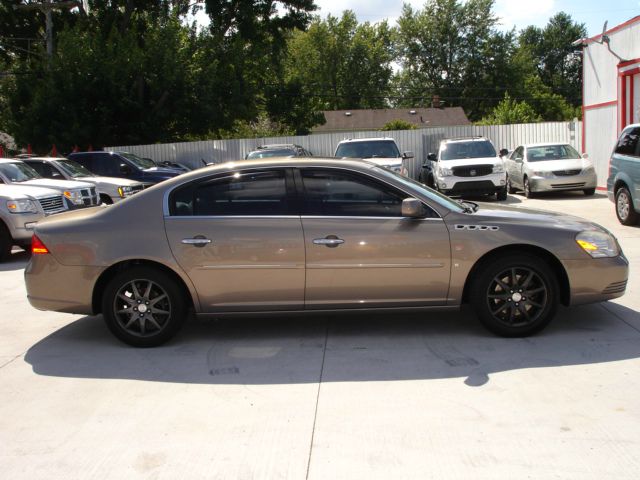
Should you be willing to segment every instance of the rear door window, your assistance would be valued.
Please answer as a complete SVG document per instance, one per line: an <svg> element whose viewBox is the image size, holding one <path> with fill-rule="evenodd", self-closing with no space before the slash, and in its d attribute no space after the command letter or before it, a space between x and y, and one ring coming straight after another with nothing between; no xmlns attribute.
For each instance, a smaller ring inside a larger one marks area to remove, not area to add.
<svg viewBox="0 0 640 480"><path fill-rule="evenodd" d="M616 146L615 151L616 154L626 155L633 156L639 156L639 148L638 141L640 137L640 127L633 127L633 128L626 130L620 137Z"/></svg>
<svg viewBox="0 0 640 480"><path fill-rule="evenodd" d="M173 216L246 216L289 215L291 208L287 187L286 174L284 169L239 172L231 173L203 181L194 182L176 190L170 201L170 211Z"/></svg>

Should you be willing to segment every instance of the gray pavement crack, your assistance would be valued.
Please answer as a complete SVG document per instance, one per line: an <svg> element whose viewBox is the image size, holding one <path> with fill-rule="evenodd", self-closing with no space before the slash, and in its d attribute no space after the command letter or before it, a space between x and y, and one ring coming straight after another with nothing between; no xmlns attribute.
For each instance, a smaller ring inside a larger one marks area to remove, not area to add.
<svg viewBox="0 0 640 480"><path fill-rule="evenodd" d="M607 308L606 302L605 304L604 301L601 305L603 309L604 309L609 313L611 314L631 328L637 332L640 333L640 329L633 325L629 322L623 318L621 316L611 309Z"/></svg>
<svg viewBox="0 0 640 480"><path fill-rule="evenodd" d="M328 318L326 322L325 336L322 360L319 378L314 415L311 437L310 442L307 466L305 479L308 480L309 476L312 453L314 441L316 424L318 409L320 393L323 377L325 361L327 346L330 320Z"/></svg>
<svg viewBox="0 0 640 480"><path fill-rule="evenodd" d="M17 359L24 355L25 354L22 354L15 356L9 360L4 363L0 364L0 369L3 368L8 365L15 361Z"/></svg>

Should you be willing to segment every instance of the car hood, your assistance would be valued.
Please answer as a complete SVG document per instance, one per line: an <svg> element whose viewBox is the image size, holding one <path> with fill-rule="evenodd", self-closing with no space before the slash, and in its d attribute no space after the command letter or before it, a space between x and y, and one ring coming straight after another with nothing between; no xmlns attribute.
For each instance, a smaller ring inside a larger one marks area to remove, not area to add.
<svg viewBox="0 0 640 480"><path fill-rule="evenodd" d="M503 162L500 158L496 157L484 157L480 158L468 158L452 160L440 160L439 163L444 167L450 168L454 168L460 166L469 166L494 164Z"/></svg>
<svg viewBox="0 0 640 480"><path fill-rule="evenodd" d="M478 202L479 209L471 215L474 219L474 221L482 219L491 222L503 222L506 224L516 226L528 225L538 227L542 225L549 228L568 230L578 232L588 230L598 230L608 232L604 227L585 219L579 217L561 213L530 209L521 207L505 206L500 206L492 204Z"/></svg>
<svg viewBox="0 0 640 480"><path fill-rule="evenodd" d="M533 171L542 171L546 172L550 171L583 169L594 165L588 160L580 158L580 159L549 160L545 161L528 162L528 168Z"/></svg>
<svg viewBox="0 0 640 480"><path fill-rule="evenodd" d="M23 198L28 196L38 199L60 195L60 191L47 188L21 184L17 184L7 185L0 185L0 197L7 200Z"/></svg>
<svg viewBox="0 0 640 480"><path fill-rule="evenodd" d="M114 177L98 176L89 176L87 177L82 177L77 180L85 182L84 181L93 183L99 186L101 185L122 186L131 186L138 185L141 183L130 179Z"/></svg>
<svg viewBox="0 0 640 480"><path fill-rule="evenodd" d="M46 179L34 179L19 183L23 185L38 186L47 187L62 191L65 190L91 188L95 186L91 183L79 181L64 180Z"/></svg>

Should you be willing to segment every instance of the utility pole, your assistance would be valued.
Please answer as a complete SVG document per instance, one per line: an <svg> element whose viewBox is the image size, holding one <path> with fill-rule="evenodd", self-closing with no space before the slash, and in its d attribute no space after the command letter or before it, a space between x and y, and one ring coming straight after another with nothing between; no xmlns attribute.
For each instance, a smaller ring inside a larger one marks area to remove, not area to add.
<svg viewBox="0 0 640 480"><path fill-rule="evenodd" d="M35 2L26 4L16 5L13 7L16 9L31 10L40 10L45 15L46 21L46 45L47 55L50 61L53 55L53 23L52 14L53 10L71 9L76 7L83 8L82 3L77 1L63 1L57 2L49 1L45 1L40 3Z"/></svg>

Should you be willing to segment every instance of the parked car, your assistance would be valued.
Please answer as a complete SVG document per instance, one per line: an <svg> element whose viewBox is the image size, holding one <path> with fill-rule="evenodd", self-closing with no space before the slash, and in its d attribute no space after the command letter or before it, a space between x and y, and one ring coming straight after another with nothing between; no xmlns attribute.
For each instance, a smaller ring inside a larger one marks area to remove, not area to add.
<svg viewBox="0 0 640 480"><path fill-rule="evenodd" d="M404 173L402 163L403 159L409 159L414 157L414 153L409 151L404 152L401 154L397 144L393 138L374 138L346 139L338 143L333 157L347 159L366 159L378 165L383 166L399 173Z"/></svg>
<svg viewBox="0 0 640 480"><path fill-rule="evenodd" d="M581 155L571 145L562 143L538 143L518 146L506 159L509 193L514 193L520 189L524 191L525 196L529 198L540 192L582 190L585 195L592 196L596 191L597 179L594 167L591 161L587 159L587 155Z"/></svg>
<svg viewBox="0 0 640 480"><path fill-rule="evenodd" d="M245 159L254 159L274 157L311 157L312 153L302 147L303 146L292 144L267 144L257 148L256 150L252 151L245 156Z"/></svg>
<svg viewBox="0 0 640 480"><path fill-rule="evenodd" d="M5 185L0 185L0 261L5 260L10 256L13 245L19 246L29 250L35 224L49 215L66 211L67 207L60 192L42 187Z"/></svg>
<svg viewBox="0 0 640 480"><path fill-rule="evenodd" d="M615 239L607 230L587 220L560 214L453 200L410 179L371 162L316 158L298 159L250 160L202 168L162 183L112 207L55 216L37 224L32 244L37 247L24 273L29 300L34 308L89 315L102 313L110 330L121 340L135 346L159 345L176 334L191 308L199 315L257 314L268 312L280 315L310 311L344 312L455 309L469 301L485 327L502 336L520 336L536 333L552 319L558 304L577 305L620 297L626 289L628 262Z"/></svg>
<svg viewBox="0 0 640 480"><path fill-rule="evenodd" d="M30 166L44 178L57 179L77 180L85 182L90 182L96 186L100 202L106 204L112 204L119 201L140 191L145 187L142 183L123 178L97 176L76 162L62 157L35 157L23 159L23 162Z"/></svg>
<svg viewBox="0 0 640 480"><path fill-rule="evenodd" d="M428 153L427 161L423 166L420 181L447 195L454 196L479 195L496 195L498 200L507 200L506 176L504 162L497 152L491 141L484 137L459 137L441 140L437 153Z"/></svg>
<svg viewBox="0 0 640 480"><path fill-rule="evenodd" d="M147 185L155 184L181 174L185 171L173 168L159 167L151 160L142 158L134 154L126 152L117 152L95 151L93 152L78 152L69 154L68 159L73 160L80 164L88 170L96 175L130 179Z"/></svg>
<svg viewBox="0 0 640 480"><path fill-rule="evenodd" d="M622 131L610 159L607 187L608 198L615 203L615 209L618 220L625 225L636 225L640 219L640 141L640 124L634 124L627 127Z"/></svg>
<svg viewBox="0 0 640 480"><path fill-rule="evenodd" d="M0 159L0 183L22 185L38 187L44 187L56 190L64 196L69 208L71 209L95 206L99 204L99 198L95 186L90 183L77 181L48 179L42 177L36 171L21 160L13 159Z"/></svg>

